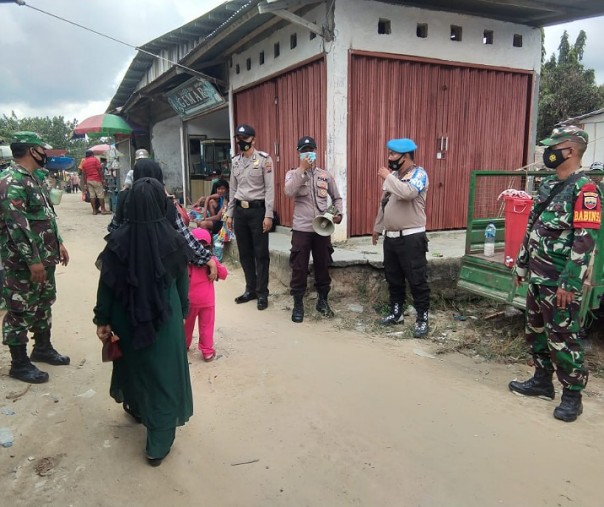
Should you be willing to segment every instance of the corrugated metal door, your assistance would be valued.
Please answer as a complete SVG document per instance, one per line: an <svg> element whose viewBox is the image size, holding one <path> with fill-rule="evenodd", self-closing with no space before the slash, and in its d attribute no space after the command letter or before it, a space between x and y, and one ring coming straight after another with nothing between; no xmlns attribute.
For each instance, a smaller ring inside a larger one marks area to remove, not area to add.
<svg viewBox="0 0 604 507"><path fill-rule="evenodd" d="M411 137L418 145L416 162L427 170L430 180L427 209L429 230L465 228L470 172L476 169L492 169L511 170L525 165L532 81L529 73L439 64L393 58L354 54L351 59L351 85L349 127L349 166L348 189L349 234L353 236L371 233L380 194L380 181L376 169L386 163L385 141L394 137Z"/></svg>
<svg viewBox="0 0 604 507"><path fill-rule="evenodd" d="M275 208L279 214L282 225L291 226L293 215L293 201L285 197L283 190L285 174L288 170L298 165L298 155L296 149L298 139L304 135L311 135L318 142L318 166L324 167L326 143L325 125L326 103L326 80L324 59L319 59L275 77L270 80L235 94L235 123L248 123L254 127L257 133L256 145L260 150L267 151L275 162Z"/></svg>

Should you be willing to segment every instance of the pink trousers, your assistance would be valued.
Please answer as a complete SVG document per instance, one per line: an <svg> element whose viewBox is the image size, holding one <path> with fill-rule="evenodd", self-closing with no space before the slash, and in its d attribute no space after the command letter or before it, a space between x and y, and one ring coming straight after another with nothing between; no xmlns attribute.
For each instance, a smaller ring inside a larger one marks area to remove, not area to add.
<svg viewBox="0 0 604 507"><path fill-rule="evenodd" d="M185 336L187 350L192 342L194 328L196 319L198 324L199 339L198 348L201 352L204 358L209 357L215 352L214 347L214 338L215 307L190 307L189 313L185 321Z"/></svg>

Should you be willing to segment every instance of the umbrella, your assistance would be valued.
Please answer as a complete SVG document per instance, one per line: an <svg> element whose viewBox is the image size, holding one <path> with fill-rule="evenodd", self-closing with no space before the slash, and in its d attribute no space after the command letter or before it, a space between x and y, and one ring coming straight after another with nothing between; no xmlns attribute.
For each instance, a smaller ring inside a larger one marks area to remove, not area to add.
<svg viewBox="0 0 604 507"><path fill-rule="evenodd" d="M107 144L98 144L87 149L91 151L96 155L99 155L105 153L111 149L111 146Z"/></svg>
<svg viewBox="0 0 604 507"><path fill-rule="evenodd" d="M45 165L46 169L53 171L58 171L65 170L69 169L75 165L75 161L74 158L66 156L59 156L55 157L49 157Z"/></svg>
<svg viewBox="0 0 604 507"><path fill-rule="evenodd" d="M87 118L78 124L73 133L77 136L87 135L90 137L101 137L112 136L116 134L126 134L128 135L132 133L132 129L122 117L110 114L101 114Z"/></svg>

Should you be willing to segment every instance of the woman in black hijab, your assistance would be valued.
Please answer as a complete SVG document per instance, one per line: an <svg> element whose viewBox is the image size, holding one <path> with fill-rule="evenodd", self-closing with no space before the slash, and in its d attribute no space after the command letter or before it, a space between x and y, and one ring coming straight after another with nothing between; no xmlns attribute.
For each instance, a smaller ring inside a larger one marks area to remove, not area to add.
<svg viewBox="0 0 604 507"><path fill-rule="evenodd" d="M212 281L217 280L217 268L215 263L209 250L205 249L192 235L188 227L184 222L177 211L172 198L166 195L164 196L167 201L167 218L169 222L173 227L185 240L188 246L194 253L193 263L198 266L202 266L207 265L210 271L209 276ZM141 178L148 177L155 179L164 185L162 169L158 163L149 159L139 159L134 166L133 175L134 182ZM118 195L118 200L115 213L110 223L107 228L109 232L117 231L127 220L126 202L130 190L126 189L121 191Z"/></svg>
<svg viewBox="0 0 604 507"><path fill-rule="evenodd" d="M188 313L188 274L187 265L190 254L185 241L174 229L167 218L167 202L163 185L155 178L139 178L128 193L125 203L126 222L119 228L106 237L107 243L96 264L101 271L96 305L94 311L98 337L104 342L113 334L119 337L118 344L124 356L114 361L110 390L110 395L136 420L147 428L146 454L150 465L158 466L168 453L174 440L176 426L184 425L192 414L192 397L188 365L184 341L183 319Z"/></svg>

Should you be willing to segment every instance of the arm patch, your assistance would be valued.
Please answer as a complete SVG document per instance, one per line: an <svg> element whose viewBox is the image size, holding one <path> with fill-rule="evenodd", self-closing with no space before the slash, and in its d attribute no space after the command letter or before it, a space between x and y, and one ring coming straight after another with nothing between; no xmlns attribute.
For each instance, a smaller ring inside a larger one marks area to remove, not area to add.
<svg viewBox="0 0 604 507"><path fill-rule="evenodd" d="M596 185L590 181L583 186L575 202L573 217L573 228L579 228L600 229L601 219L601 200Z"/></svg>

